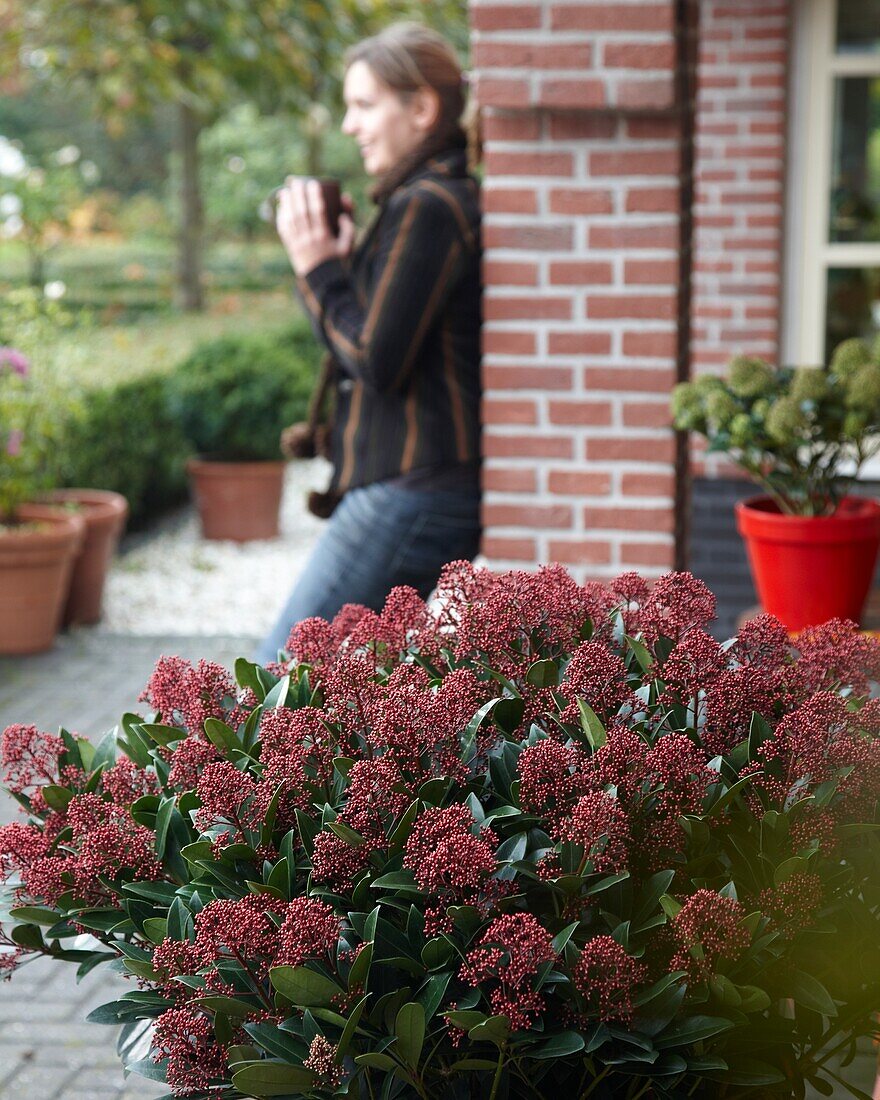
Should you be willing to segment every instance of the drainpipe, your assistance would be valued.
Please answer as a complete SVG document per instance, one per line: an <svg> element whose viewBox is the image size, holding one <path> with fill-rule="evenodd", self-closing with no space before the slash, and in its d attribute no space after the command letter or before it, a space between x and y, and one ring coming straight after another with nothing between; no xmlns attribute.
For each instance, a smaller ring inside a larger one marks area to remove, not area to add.
<svg viewBox="0 0 880 1100"><path fill-rule="evenodd" d="M688 381L690 374L692 328L695 140L696 116L696 80L698 53L699 0L675 0L676 52L676 95L677 111L680 122L680 168L679 213L680 235L676 363L676 382ZM691 484L688 439L688 432L677 431L675 436L674 479L674 569L686 570L689 558L691 503Z"/></svg>

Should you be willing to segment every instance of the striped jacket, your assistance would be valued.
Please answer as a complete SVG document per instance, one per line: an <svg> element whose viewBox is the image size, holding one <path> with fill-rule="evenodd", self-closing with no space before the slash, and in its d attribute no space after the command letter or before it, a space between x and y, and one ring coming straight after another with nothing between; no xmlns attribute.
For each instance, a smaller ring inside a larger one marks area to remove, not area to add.
<svg viewBox="0 0 880 1100"><path fill-rule="evenodd" d="M479 194L477 181L467 173L465 150L451 149L424 162L388 198L349 261L327 260L296 282L317 334L335 359L336 407L333 431L334 476L330 488L340 491L422 470L441 470L479 461L481 262Z"/></svg>

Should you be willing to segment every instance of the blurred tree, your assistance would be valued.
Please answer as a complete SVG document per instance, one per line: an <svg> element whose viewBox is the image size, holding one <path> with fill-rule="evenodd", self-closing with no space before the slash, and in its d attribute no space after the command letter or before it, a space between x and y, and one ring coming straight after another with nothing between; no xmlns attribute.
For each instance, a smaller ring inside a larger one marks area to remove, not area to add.
<svg viewBox="0 0 880 1100"><path fill-rule="evenodd" d="M188 310L203 307L201 269L203 202L199 180L199 133L236 101L251 100L264 110L288 109L303 119L309 142L308 167L311 174L320 172L322 140L332 118L326 104L337 101L345 46L396 18L415 15L445 30L460 44L466 36L467 0L439 0L429 5L412 0L185 0L103 0L0 0L0 23L11 29L0 38L0 72L6 64L44 73L63 84L76 79L89 80L97 90L100 111L111 133L121 132L130 116L147 114L160 105L173 104L177 118L177 147L180 169L178 248L178 281L180 304Z"/></svg>
<svg viewBox="0 0 880 1100"><path fill-rule="evenodd" d="M111 135L97 114L94 90L86 85L61 87L40 70L32 73L27 89L0 97L0 135L19 142L28 155L40 160L65 145L72 144L81 149L84 157L95 164L98 171L97 179L125 198L144 191L161 192L167 178L172 126L171 108L160 108L148 115L129 115L124 133Z"/></svg>
<svg viewBox="0 0 880 1100"><path fill-rule="evenodd" d="M0 234L22 241L27 251L29 267L29 281L32 286L42 287L45 280L45 260L50 251L61 242L75 206L82 198L84 181L82 171L85 166L88 179L88 163L82 164L79 149L73 145L67 145L37 160L27 158L5 138L0 137Z"/></svg>

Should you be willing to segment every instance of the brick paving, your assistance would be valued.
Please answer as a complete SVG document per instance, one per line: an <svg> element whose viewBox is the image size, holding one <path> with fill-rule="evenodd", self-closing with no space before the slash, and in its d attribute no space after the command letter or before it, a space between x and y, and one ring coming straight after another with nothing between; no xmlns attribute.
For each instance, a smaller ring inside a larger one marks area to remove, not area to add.
<svg viewBox="0 0 880 1100"><path fill-rule="evenodd" d="M9 983L0 983L0 1096L5 1100L148 1100L167 1093L167 1088L133 1075L126 1082L115 1048L117 1029L85 1022L86 1015L96 1006L114 999L129 987L120 976L97 969L76 985L74 965L43 959L22 968ZM28 722L52 732L60 725L97 741L126 710L137 710L137 699L160 653L176 653L190 659L207 658L231 667L235 657L252 652L255 638L159 638L99 635L84 631L62 637L53 652L25 659L0 659L0 729L13 722ZM0 793L0 823L8 822L16 814L13 801Z"/></svg>

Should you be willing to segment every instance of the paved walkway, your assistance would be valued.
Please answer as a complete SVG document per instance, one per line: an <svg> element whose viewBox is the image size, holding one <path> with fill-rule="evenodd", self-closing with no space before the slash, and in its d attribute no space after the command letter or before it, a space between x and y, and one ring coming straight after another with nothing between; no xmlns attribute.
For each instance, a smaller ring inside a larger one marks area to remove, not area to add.
<svg viewBox="0 0 880 1100"><path fill-rule="evenodd" d="M134 1076L125 1081L115 1047L117 1029L85 1022L85 1015L98 1005L116 998L129 987L120 976L96 970L76 986L74 966L43 959L24 967L8 982L0 982L0 1096L5 1100L147 1100L167 1093L167 1088ZM12 722L29 722L54 733L59 725L96 740L115 724L124 711L138 709L137 700L159 655L175 653L190 659L207 658L231 667L235 657L252 652L254 638L159 638L99 635L84 631L61 638L52 653L26 659L0 659L0 731ZM11 800L0 794L0 824L12 820L16 810Z"/></svg>

